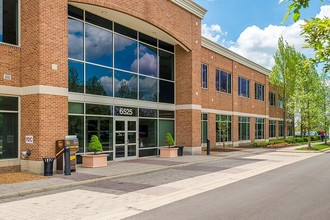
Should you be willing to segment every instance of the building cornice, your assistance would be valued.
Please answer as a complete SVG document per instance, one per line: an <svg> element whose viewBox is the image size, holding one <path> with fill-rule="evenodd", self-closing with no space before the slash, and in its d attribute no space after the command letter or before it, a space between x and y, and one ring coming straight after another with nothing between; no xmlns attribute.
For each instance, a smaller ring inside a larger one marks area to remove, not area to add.
<svg viewBox="0 0 330 220"><path fill-rule="evenodd" d="M253 69L259 72L268 76L270 76L269 75L271 71L268 69L260 65L255 63L248 59L220 45L204 37L202 37L202 47L203 47L210 50L215 52L241 64Z"/></svg>
<svg viewBox="0 0 330 220"><path fill-rule="evenodd" d="M208 11L196 3L191 0L172 0L170 1L176 4L182 8L190 12L200 18L203 19L203 18L206 13Z"/></svg>

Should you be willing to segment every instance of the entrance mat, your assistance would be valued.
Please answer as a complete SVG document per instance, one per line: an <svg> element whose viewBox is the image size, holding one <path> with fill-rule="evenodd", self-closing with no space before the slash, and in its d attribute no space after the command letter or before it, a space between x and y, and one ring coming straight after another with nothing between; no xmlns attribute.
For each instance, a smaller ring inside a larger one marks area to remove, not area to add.
<svg viewBox="0 0 330 220"><path fill-rule="evenodd" d="M176 165L183 164L186 162L169 161L165 160L149 159L138 159L134 160L128 160L123 162L128 163L132 163L149 164L156 165L171 166Z"/></svg>
<svg viewBox="0 0 330 220"><path fill-rule="evenodd" d="M85 186L97 188L109 189L121 191L126 192L133 192L138 190L145 189L152 187L155 187L152 185L144 184L127 182L110 180L106 180L102 181L99 181L94 183L86 184Z"/></svg>

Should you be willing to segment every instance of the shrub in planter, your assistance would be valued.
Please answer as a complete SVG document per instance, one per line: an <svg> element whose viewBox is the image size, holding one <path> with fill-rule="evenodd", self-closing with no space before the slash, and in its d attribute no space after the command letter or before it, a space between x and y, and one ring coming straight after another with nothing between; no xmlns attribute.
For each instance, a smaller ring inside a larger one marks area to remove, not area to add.
<svg viewBox="0 0 330 220"><path fill-rule="evenodd" d="M88 149L96 154L98 152L102 152L103 150L102 145L99 140L97 136L96 135L92 135L91 140L91 141L88 146Z"/></svg>

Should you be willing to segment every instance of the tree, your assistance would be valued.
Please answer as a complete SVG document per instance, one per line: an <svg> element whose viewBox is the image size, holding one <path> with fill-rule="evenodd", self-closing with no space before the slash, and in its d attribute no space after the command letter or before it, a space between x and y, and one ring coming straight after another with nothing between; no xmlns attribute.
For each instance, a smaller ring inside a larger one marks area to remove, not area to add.
<svg viewBox="0 0 330 220"><path fill-rule="evenodd" d="M166 143L170 149L170 146L175 144L174 141L173 137L172 137L171 133L168 132L166 135L165 141L165 145Z"/></svg>
<svg viewBox="0 0 330 220"><path fill-rule="evenodd" d="M98 152L104 151L103 150L102 145L99 140L97 136L96 135L92 135L91 140L91 141L88 146L89 150L94 152L95 155L97 151Z"/></svg>
<svg viewBox="0 0 330 220"><path fill-rule="evenodd" d="M330 93L329 80L326 74L324 73L319 77L321 77L321 81L320 92L321 93L320 104L322 112L322 117L320 121L320 127L325 133L325 137L327 137L328 132L330 125ZM327 144L327 138L325 138L325 144Z"/></svg>
<svg viewBox="0 0 330 220"><path fill-rule="evenodd" d="M324 63L324 68L326 72L330 70L330 19L326 17L324 18L313 18L309 20L305 20L305 24L302 25L303 30L301 35L304 37L307 44L305 47L314 49L315 53L315 58L311 60L316 63ZM288 6L288 10L282 22L282 23L293 13L292 19L296 22L300 17L300 9L309 7L310 0L291 0L292 3ZM319 0L322 2L324 0Z"/></svg>
<svg viewBox="0 0 330 220"><path fill-rule="evenodd" d="M310 132L315 129L319 126L319 122L321 117L322 107L320 102L321 98L320 87L321 89L321 81L313 63L310 62L304 55L300 54L300 58L297 62L297 66L300 70L297 75L295 92L294 92L292 101L287 104L295 106L291 109L291 113L297 113L300 117L300 121L302 125L306 128L308 135L308 147L311 148L311 141Z"/></svg>
<svg viewBox="0 0 330 220"><path fill-rule="evenodd" d="M225 121L221 120L220 122L217 122L217 127L218 131L219 139L222 140L223 145L223 149L225 149L225 143L227 138L228 130L228 123Z"/></svg>
<svg viewBox="0 0 330 220"><path fill-rule="evenodd" d="M283 106L283 111L284 129L286 126L286 120L289 112L289 108L293 106L288 104L289 100L291 100L295 90L296 78L298 70L296 65L298 57L294 47L288 45L287 41L285 43L282 36L278 41L278 50L274 56L275 64L272 69L270 76L270 81L277 89L277 94L281 97L278 97L282 100ZM286 132L284 132L284 138L286 138Z"/></svg>

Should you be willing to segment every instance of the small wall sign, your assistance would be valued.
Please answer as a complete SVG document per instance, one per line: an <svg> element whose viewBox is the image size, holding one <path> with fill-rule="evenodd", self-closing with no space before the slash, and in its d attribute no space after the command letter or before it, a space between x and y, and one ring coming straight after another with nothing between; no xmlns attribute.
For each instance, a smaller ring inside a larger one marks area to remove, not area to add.
<svg viewBox="0 0 330 220"><path fill-rule="evenodd" d="M28 144L33 144L33 136L32 135L28 135L26 136L25 137L25 143Z"/></svg>

